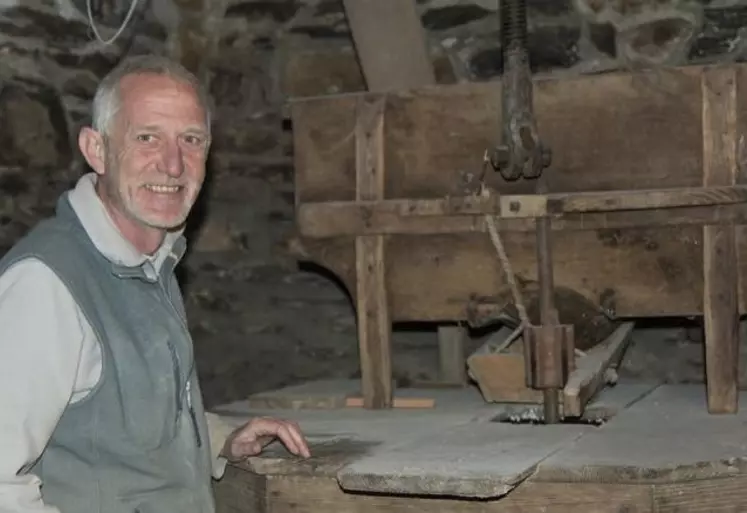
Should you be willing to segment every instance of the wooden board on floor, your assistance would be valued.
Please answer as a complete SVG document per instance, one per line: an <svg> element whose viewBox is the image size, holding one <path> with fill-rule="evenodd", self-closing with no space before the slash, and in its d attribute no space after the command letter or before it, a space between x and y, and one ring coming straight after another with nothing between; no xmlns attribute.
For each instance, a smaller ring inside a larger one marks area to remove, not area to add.
<svg viewBox="0 0 747 513"><path fill-rule="evenodd" d="M685 67L536 81L535 102L540 136L553 150L553 164L545 172L552 193L702 187L704 172L704 101L716 101L703 93L702 83L705 67ZM297 207L319 202L352 201L356 198L355 161L355 106L362 95L386 99L384 126L385 199L435 199L465 194L464 176L480 174L485 150L493 145L500 130L500 82L427 87L382 95L365 93L303 99L293 103ZM616 213L600 215L580 214L564 218L567 230L553 239L558 291L573 300L588 302L609 314L624 317L699 315L703 313L703 221L694 225L616 228ZM455 234L387 235L384 248L390 319L394 321L464 320L470 318L469 303L475 301L495 305L497 311L511 301L506 282L493 247L478 218L443 218L441 227L453 226ZM355 238L302 239L307 257L333 270L355 294ZM520 281L531 284L536 278L535 235L530 231L504 233L507 252ZM734 63L735 134L729 135L742 146L747 113L747 65ZM747 240L739 229L737 242L740 312L745 312ZM488 184L501 194L533 193L531 181L505 182L488 169ZM741 165L735 183L747 184ZM649 212L638 217L645 223Z"/></svg>

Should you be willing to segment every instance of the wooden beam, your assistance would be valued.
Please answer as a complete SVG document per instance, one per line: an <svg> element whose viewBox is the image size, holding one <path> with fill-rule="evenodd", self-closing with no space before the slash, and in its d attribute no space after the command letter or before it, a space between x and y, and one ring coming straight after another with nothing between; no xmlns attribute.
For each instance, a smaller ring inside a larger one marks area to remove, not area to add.
<svg viewBox="0 0 747 513"><path fill-rule="evenodd" d="M747 203L747 185L731 185L725 186L686 187L638 190L579 192L520 195L513 194L489 197L473 196L456 196L433 199L394 199L374 201L334 201L302 204L305 218L317 216L322 217L355 215L364 212L366 216L390 214L400 217L424 217L454 215L493 215L500 218L516 219L545 217L576 213L593 213L743 204Z"/></svg>
<svg viewBox="0 0 747 513"><path fill-rule="evenodd" d="M591 349L581 358L576 361L576 367L569 377L563 391L564 416L578 417L582 415L586 405L605 384L605 373L610 366L619 362L630 341L630 337L635 326L635 322L627 322L622 324L605 340Z"/></svg>
<svg viewBox="0 0 747 513"><path fill-rule="evenodd" d="M342 0L368 90L372 92L385 92L419 87L436 83L426 43L426 37L416 9L415 0ZM392 404L390 324L385 285L385 242L382 235L356 237L357 294L364 404L365 408L390 408ZM382 200L385 194L384 165L383 98L374 99L370 125L362 125L360 112L356 124L356 200Z"/></svg>
<svg viewBox="0 0 747 513"><path fill-rule="evenodd" d="M435 234L485 232L484 211L489 212L492 208L491 203L473 204L468 208L451 208L449 200L388 200L377 202L344 202L310 203L299 205L297 214L299 234L308 238L348 237L360 234ZM556 214L550 218L551 228L555 230L584 230L650 227L672 227L732 223L741 224L747 222L747 202L726 205L673 207L660 209L599 212L573 212ZM536 224L532 218L509 217L496 219L500 231L521 232L533 232Z"/></svg>
<svg viewBox="0 0 747 513"><path fill-rule="evenodd" d="M348 21L368 90L378 92L415 88L435 83L435 77L428 51L426 35L416 9L415 0L343 0Z"/></svg>
<svg viewBox="0 0 747 513"><path fill-rule="evenodd" d="M356 258L356 295L358 330L362 379L362 388L364 407L372 409L391 408L393 400L391 350L391 325L388 311L385 268L385 241L382 235L364 235L356 238L355 248ZM383 198L384 191L384 150L383 146L384 100L378 99L372 104L362 101L359 106L355 136L356 140L356 195L358 200L369 201Z"/></svg>
<svg viewBox="0 0 747 513"><path fill-rule="evenodd" d="M737 285L739 281L735 227L729 225L705 226L703 234L704 268L704 311L708 408L711 413L736 413L738 409L738 381L739 321ZM737 174L737 157L739 133L737 127L737 74L733 68L714 68L705 71L702 77L703 104L703 183L706 187L736 184Z"/></svg>

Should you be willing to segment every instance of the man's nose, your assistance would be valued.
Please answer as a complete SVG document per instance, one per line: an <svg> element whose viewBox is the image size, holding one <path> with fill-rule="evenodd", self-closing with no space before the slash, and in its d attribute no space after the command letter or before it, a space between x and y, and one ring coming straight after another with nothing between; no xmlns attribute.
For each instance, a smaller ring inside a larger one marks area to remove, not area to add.
<svg viewBox="0 0 747 513"><path fill-rule="evenodd" d="M182 175L184 171L184 164L182 151L177 141L169 141L164 147L162 155L162 162L163 172L172 177L178 177Z"/></svg>

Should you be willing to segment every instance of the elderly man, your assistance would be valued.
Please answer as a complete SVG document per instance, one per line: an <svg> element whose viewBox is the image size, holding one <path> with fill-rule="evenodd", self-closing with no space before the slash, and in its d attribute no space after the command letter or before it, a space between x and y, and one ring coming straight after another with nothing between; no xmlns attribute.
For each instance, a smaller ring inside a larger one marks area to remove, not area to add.
<svg viewBox="0 0 747 513"><path fill-rule="evenodd" d="M78 147L93 170L59 199L55 216L39 224L0 260L0 512L123 513L209 513L214 511L210 477L220 477L226 462L258 454L266 443L279 438L292 454L308 458L308 447L295 423L265 418L254 419L233 433L203 410L184 308L173 270L186 251L182 228L203 184L210 137L210 116L206 95L193 76L180 66L157 56L141 56L124 61L102 81L93 102L93 127L81 129Z"/></svg>

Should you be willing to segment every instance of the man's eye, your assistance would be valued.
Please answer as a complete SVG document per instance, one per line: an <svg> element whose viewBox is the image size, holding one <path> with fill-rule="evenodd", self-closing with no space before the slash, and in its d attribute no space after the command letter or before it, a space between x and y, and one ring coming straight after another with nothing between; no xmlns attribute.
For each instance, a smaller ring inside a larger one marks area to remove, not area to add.
<svg viewBox="0 0 747 513"><path fill-rule="evenodd" d="M192 135L188 135L184 137L185 142L186 142L191 145L198 146L204 145L203 144L203 138L198 136Z"/></svg>
<svg viewBox="0 0 747 513"><path fill-rule="evenodd" d="M139 142L148 143L153 141L155 137L151 134L140 134L136 137Z"/></svg>

